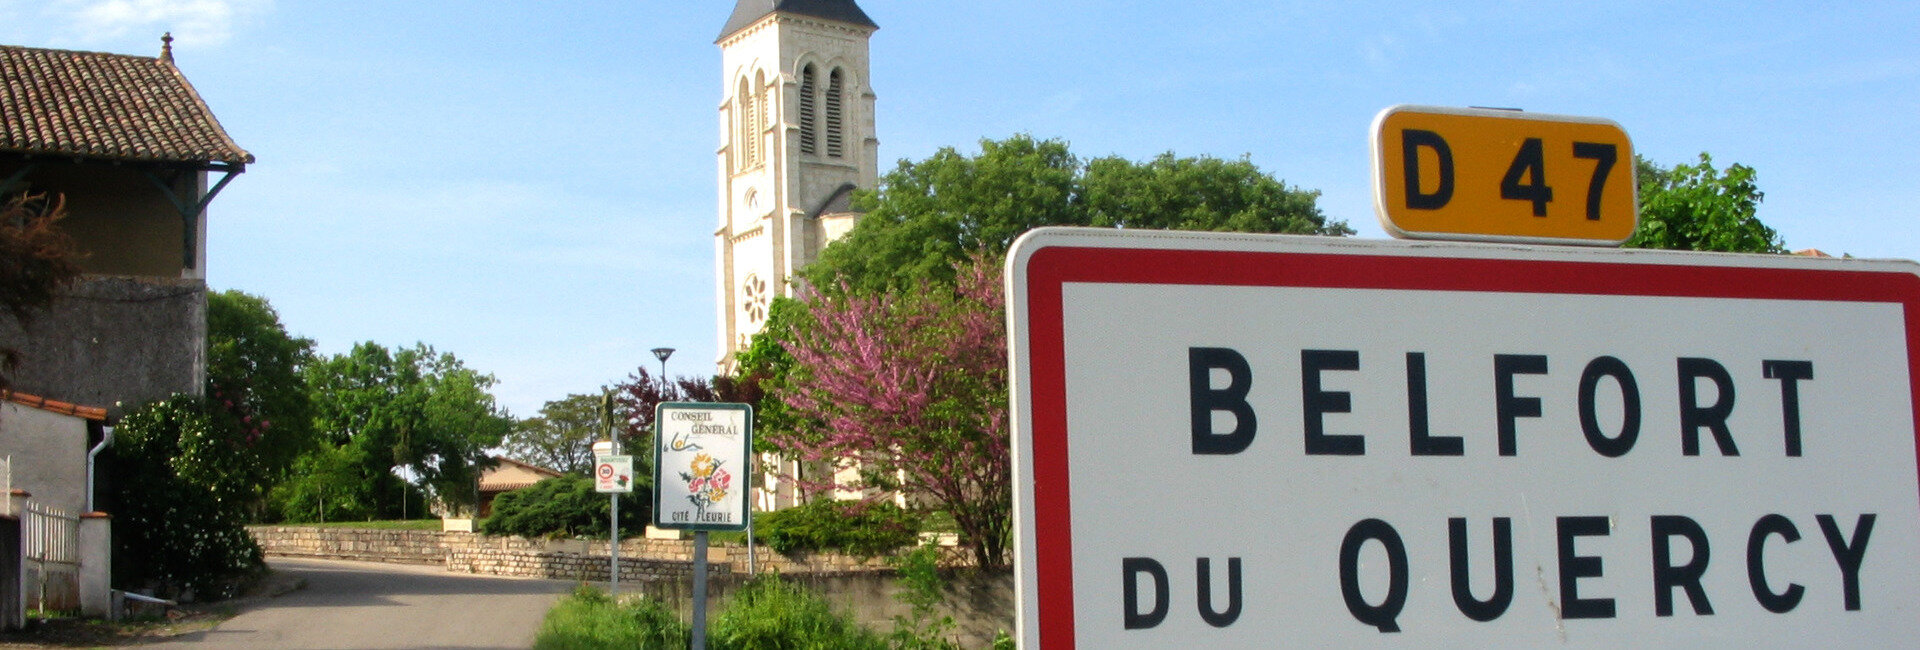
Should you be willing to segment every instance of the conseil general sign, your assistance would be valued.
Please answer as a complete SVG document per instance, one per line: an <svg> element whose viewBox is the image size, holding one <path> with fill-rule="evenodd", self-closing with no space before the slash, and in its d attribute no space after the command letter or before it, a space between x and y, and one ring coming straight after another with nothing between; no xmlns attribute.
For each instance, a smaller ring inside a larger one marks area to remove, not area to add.
<svg viewBox="0 0 1920 650"><path fill-rule="evenodd" d="M1009 258L1011 349L1015 379L1017 560L1022 644L1047 648L1349 646L1359 644L1527 646L1891 644L1907 641L1920 614L1920 464L1916 459L1916 368L1920 368L1920 265L1898 262L1268 236L1041 229L1019 240Z"/></svg>

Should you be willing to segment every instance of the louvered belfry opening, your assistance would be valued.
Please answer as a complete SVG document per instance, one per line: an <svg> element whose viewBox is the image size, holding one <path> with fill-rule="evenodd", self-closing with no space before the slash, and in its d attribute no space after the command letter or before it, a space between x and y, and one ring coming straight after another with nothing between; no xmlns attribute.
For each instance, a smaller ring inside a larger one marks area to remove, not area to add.
<svg viewBox="0 0 1920 650"><path fill-rule="evenodd" d="M837 68L831 72L825 99L827 155L834 158L844 157L844 111L843 106L844 84L844 72Z"/></svg>
<svg viewBox="0 0 1920 650"><path fill-rule="evenodd" d="M816 104L818 92L815 67L809 63L802 69L799 93L800 153L807 155L817 155L819 135Z"/></svg>
<svg viewBox="0 0 1920 650"><path fill-rule="evenodd" d="M736 98L738 109L736 136L737 147L736 154L737 167L742 170L751 167L755 160L756 140L753 136L753 125L756 121L754 117L756 109L752 89L747 78L743 76L739 82Z"/></svg>

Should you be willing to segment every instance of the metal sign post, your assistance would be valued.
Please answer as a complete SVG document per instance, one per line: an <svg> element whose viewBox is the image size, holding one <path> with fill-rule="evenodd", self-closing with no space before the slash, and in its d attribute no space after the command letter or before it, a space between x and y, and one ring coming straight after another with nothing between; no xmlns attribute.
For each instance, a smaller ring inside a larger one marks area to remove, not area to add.
<svg viewBox="0 0 1920 650"><path fill-rule="evenodd" d="M620 541L619 500L622 495L633 492L632 467L632 457L627 455L607 455L596 458L595 479L596 491L610 494L610 592L617 596L619 567L618 558Z"/></svg>
<svg viewBox="0 0 1920 650"><path fill-rule="evenodd" d="M609 391L602 394L603 421L607 429L609 440L595 443L593 447L596 454L594 476L597 491L609 493L610 502L609 593L617 598L618 588L620 534L619 501L622 494L632 493L633 488L632 456L618 454L619 447L616 433L613 428L612 397Z"/></svg>
<svg viewBox="0 0 1920 650"><path fill-rule="evenodd" d="M720 403L661 403L656 411L654 519L656 527L694 531L692 648L703 650L705 643L708 531L744 531L752 514L748 503L751 492L751 406L744 404Z"/></svg>

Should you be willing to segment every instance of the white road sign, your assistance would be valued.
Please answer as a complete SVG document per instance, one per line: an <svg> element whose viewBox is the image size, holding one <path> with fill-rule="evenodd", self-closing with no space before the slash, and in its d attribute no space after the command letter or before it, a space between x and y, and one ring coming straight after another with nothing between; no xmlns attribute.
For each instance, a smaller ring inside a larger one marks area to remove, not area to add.
<svg viewBox="0 0 1920 650"><path fill-rule="evenodd" d="M604 493L629 493L633 491L633 484L631 455L604 455L596 457L595 476L596 491Z"/></svg>
<svg viewBox="0 0 1920 650"><path fill-rule="evenodd" d="M1920 265L1907 262L1263 236L1044 228L1020 239L1008 260L1016 436L1016 541L1023 648L1447 646L1882 646L1909 643L1920 614L1920 465L1916 455L1916 374L1920 357Z"/></svg>
<svg viewBox="0 0 1920 650"><path fill-rule="evenodd" d="M751 452L751 406L744 404L718 403L663 403L657 408L655 446L655 527L672 529L718 531L745 530L750 515L749 500Z"/></svg>

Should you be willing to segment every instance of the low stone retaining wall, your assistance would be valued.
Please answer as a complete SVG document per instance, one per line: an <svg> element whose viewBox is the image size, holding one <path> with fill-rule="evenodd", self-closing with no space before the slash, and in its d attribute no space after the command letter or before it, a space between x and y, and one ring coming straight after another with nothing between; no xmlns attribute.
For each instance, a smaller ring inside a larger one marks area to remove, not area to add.
<svg viewBox="0 0 1920 650"><path fill-rule="evenodd" d="M266 555L420 564L446 564L446 533L437 531L385 530L279 526L251 526L247 528Z"/></svg>
<svg viewBox="0 0 1920 650"><path fill-rule="evenodd" d="M267 555L440 565L453 572L604 582L609 576L608 542L604 540L548 540L489 536L465 532L383 530L286 526L253 526L247 528ZM761 573L776 572L815 591L877 631L891 629L895 616L910 616L911 608L895 598L902 590L885 558L860 558L836 554L782 556L761 545L755 550L755 569ZM963 570L951 573L942 614L954 617L957 635L965 647L985 647L999 630L1013 631L1014 582L1010 572L981 573ZM692 540L624 539L619 550L622 593L631 591L675 605L684 615L691 610ZM716 610L749 578L746 548L718 545L709 549L709 603ZM948 565L965 565L968 558L957 549L946 549Z"/></svg>
<svg viewBox="0 0 1920 650"><path fill-rule="evenodd" d="M442 565L453 571L499 575L588 580L607 580L609 543L605 540L545 540L484 535L466 532L387 530L291 526L252 526L247 528L267 555ZM692 540L622 539L620 551L622 580L691 576ZM755 571L787 575L891 572L886 558L868 558L826 553L786 556L758 544L752 557ZM745 546L714 546L709 549L708 560L718 573L747 570L749 559ZM945 548L944 566L966 566L970 559L958 548Z"/></svg>

